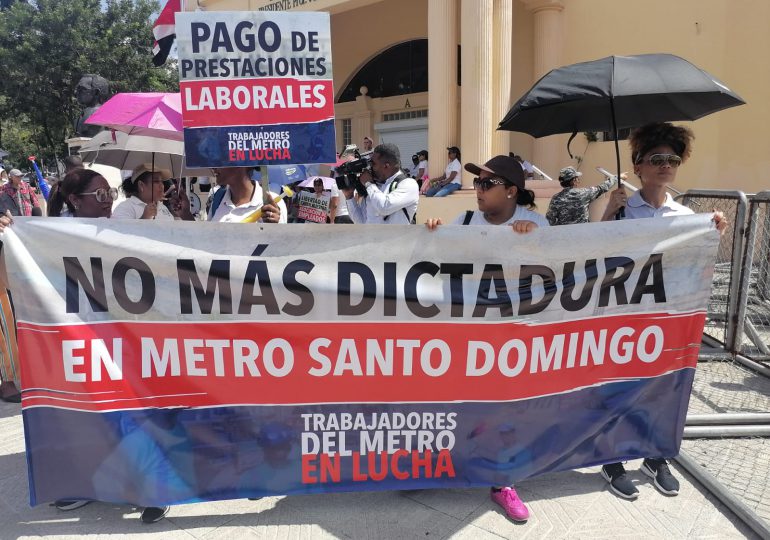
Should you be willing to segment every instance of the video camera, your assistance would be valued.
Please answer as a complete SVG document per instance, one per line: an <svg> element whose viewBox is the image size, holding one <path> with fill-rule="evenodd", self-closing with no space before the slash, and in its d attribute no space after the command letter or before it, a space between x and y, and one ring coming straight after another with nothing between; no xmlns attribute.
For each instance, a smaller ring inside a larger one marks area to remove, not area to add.
<svg viewBox="0 0 770 540"><path fill-rule="evenodd" d="M356 149L352 152L356 159L343 163L336 168L336 175L335 180L338 188L342 190L355 189L363 197L367 196L366 190L360 181L360 177L361 173L367 170L371 172L371 163L373 151L361 153ZM350 154L347 147L340 155Z"/></svg>

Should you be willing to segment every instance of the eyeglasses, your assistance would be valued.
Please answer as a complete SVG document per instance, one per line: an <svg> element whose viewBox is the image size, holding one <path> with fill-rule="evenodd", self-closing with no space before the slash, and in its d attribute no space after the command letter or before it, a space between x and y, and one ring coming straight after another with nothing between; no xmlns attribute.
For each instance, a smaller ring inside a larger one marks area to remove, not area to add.
<svg viewBox="0 0 770 540"><path fill-rule="evenodd" d="M103 203L110 201L115 201L118 197L118 192L116 188L100 188L93 192L81 193L80 196L93 195L95 196L98 202Z"/></svg>
<svg viewBox="0 0 770 540"><path fill-rule="evenodd" d="M504 185L505 181L501 179L497 178L486 178L482 179L477 177L473 181L473 185L475 189L479 189L484 192L490 189L496 185Z"/></svg>
<svg viewBox="0 0 770 540"><path fill-rule="evenodd" d="M651 154L646 160L641 158L636 163L640 163L643 161L647 161L650 165L654 166L659 167L663 166L667 164L674 168L680 166L682 162L682 158L680 156L673 154Z"/></svg>

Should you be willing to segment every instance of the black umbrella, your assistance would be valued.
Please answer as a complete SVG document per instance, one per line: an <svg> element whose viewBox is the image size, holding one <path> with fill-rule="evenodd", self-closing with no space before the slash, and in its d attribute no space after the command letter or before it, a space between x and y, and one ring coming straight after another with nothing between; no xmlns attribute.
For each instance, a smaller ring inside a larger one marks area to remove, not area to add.
<svg viewBox="0 0 770 540"><path fill-rule="evenodd" d="M653 122L694 120L726 108L744 104L744 100L711 75L682 58L668 54L648 54L632 56L612 56L593 61L570 65L550 71L519 99L499 125L499 129L526 133L535 137L584 131L608 131L614 134L617 160L618 178L620 174L620 159L617 138L618 129L639 127Z"/></svg>

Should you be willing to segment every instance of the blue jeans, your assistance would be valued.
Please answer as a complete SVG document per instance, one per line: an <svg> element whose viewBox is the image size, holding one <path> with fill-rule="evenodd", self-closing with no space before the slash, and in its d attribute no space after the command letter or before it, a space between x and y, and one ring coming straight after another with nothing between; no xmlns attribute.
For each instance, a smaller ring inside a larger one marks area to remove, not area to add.
<svg viewBox="0 0 770 540"><path fill-rule="evenodd" d="M457 183L451 183L441 187L433 187L428 189L425 194L429 197L443 197L448 195L461 188L461 184Z"/></svg>

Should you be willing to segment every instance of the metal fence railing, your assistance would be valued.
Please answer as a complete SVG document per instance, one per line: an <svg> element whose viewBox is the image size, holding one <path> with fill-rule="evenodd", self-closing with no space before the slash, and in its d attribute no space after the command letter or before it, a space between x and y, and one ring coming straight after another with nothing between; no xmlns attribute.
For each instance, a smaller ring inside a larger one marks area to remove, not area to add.
<svg viewBox="0 0 770 540"><path fill-rule="evenodd" d="M745 254L742 263L741 292L736 330L738 338L735 351L761 362L770 360L770 190L749 196L749 207L747 221L747 233L745 243Z"/></svg>
<svg viewBox="0 0 770 540"><path fill-rule="evenodd" d="M711 212L715 210L723 212L730 225L720 241L712 283L711 295L707 309L707 319L703 334L708 336L722 348L727 351L735 350L736 338L736 323L738 316L738 304L740 288L741 267L744 245L743 241L748 205L746 195L740 191L706 190L691 190L676 198L683 204L696 212Z"/></svg>
<svg viewBox="0 0 770 540"><path fill-rule="evenodd" d="M704 331L704 343L692 390L681 452L677 461L763 538L770 537L770 488L767 477L770 466L770 366L759 363L770 358L770 213L770 191L748 197L738 191L694 190L677 197L679 201L698 212L722 211L731 225L722 236L717 257Z"/></svg>

